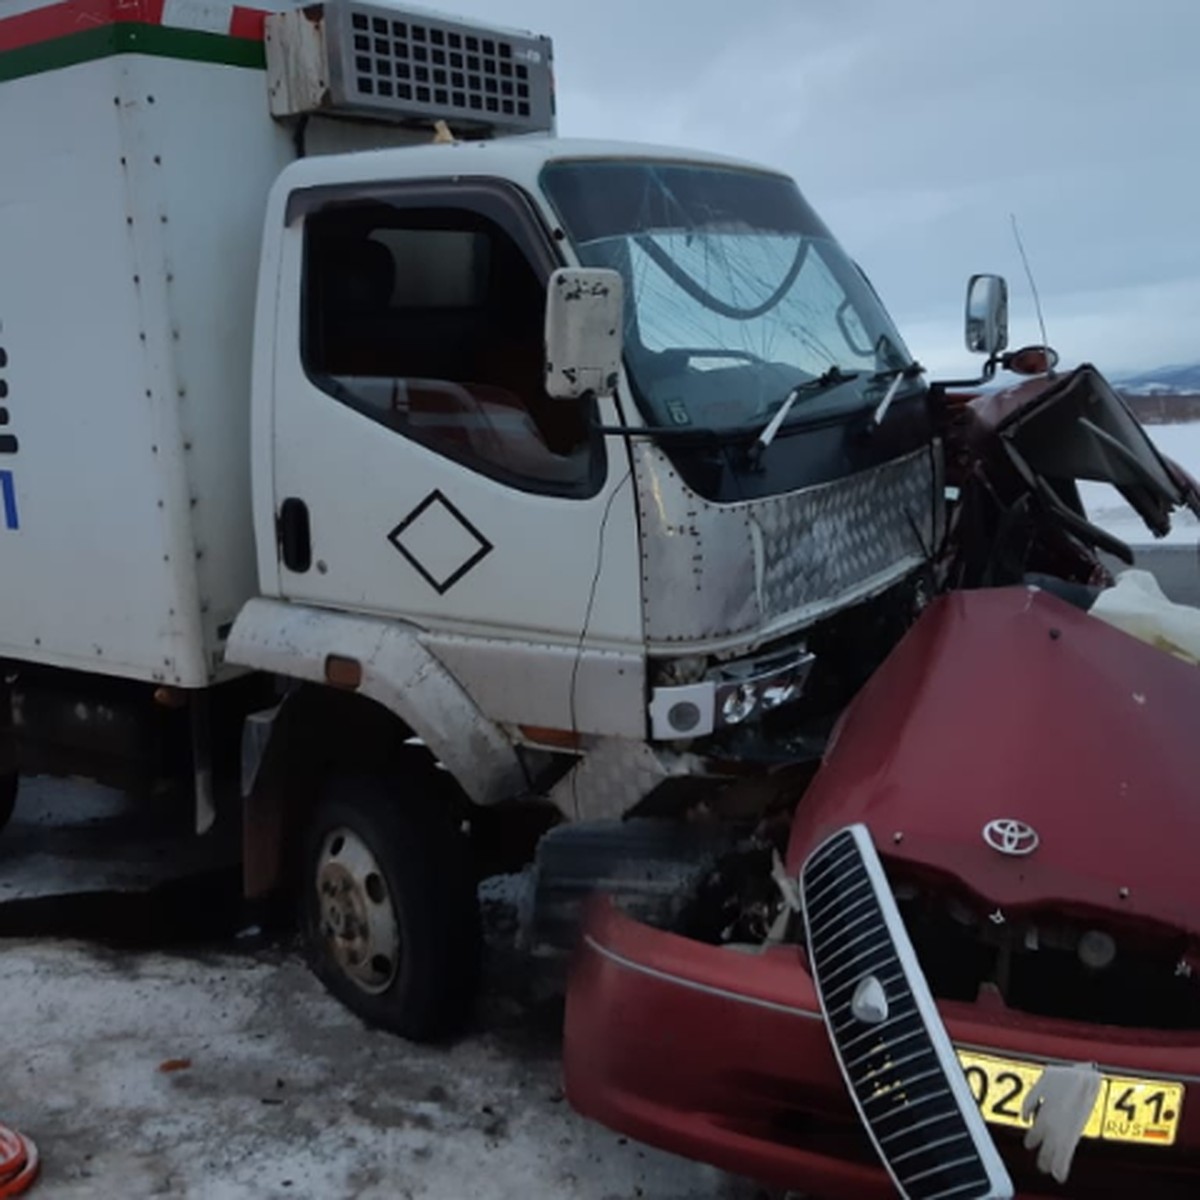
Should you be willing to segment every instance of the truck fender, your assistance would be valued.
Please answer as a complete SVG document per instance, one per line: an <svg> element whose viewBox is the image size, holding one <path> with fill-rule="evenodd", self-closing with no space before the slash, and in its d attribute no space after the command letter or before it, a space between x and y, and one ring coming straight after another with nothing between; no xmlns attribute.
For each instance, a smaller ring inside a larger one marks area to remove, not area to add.
<svg viewBox="0 0 1200 1200"><path fill-rule="evenodd" d="M249 600L236 618L227 643L226 658L230 663L297 680L342 687L373 700L401 720L449 772L470 800L481 805L493 804L526 791L527 783L517 750L501 728L481 713L468 693L421 642L416 628L403 622L317 609L274 600ZM257 751L249 756L260 759L269 743L272 721L252 737ZM243 761L243 784L256 774L254 761Z"/></svg>

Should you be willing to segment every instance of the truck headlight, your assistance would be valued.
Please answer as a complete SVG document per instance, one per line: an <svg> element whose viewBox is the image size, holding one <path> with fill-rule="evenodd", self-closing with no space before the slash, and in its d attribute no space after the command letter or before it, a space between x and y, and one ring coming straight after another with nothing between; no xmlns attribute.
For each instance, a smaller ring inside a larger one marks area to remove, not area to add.
<svg viewBox="0 0 1200 1200"><path fill-rule="evenodd" d="M652 740L668 740L705 736L717 730L743 724L758 714L778 709L800 698L815 657L806 650L793 650L752 661L745 661L717 668L704 680L689 684L653 688L649 709Z"/></svg>
<svg viewBox="0 0 1200 1200"><path fill-rule="evenodd" d="M802 695L803 687L802 682L793 679L787 681L768 685L763 690L760 703L763 710L768 711L785 705L797 699Z"/></svg>
<svg viewBox="0 0 1200 1200"><path fill-rule="evenodd" d="M751 716L758 707L760 696L753 684L745 683L729 686L718 690L719 711L720 723L729 726L740 724Z"/></svg>

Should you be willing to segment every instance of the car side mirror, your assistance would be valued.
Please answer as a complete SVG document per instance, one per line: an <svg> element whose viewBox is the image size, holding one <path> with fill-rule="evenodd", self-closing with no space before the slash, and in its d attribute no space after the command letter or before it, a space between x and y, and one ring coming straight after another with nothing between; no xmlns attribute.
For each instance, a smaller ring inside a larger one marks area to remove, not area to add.
<svg viewBox="0 0 1200 1200"><path fill-rule="evenodd" d="M550 396L563 399L611 395L615 390L622 357L622 334L624 315L624 290L622 277L617 271L594 268L560 268L551 275L547 292L545 320L545 389Z"/></svg>
<svg viewBox="0 0 1200 1200"><path fill-rule="evenodd" d="M973 352L985 354L992 360L1008 345L1008 294L1006 281L1002 276L977 274L971 277L968 284L965 317L965 335L967 348Z"/></svg>

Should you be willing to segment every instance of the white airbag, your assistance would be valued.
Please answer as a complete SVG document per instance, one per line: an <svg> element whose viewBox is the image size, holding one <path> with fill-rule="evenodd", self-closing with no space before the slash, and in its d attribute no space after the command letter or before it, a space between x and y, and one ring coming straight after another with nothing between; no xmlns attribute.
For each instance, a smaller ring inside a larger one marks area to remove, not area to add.
<svg viewBox="0 0 1200 1200"><path fill-rule="evenodd" d="M1092 615L1140 639L1194 664L1200 664L1200 608L1174 603L1165 596L1153 575L1145 570L1127 570L1120 575L1115 586L1102 592L1090 610Z"/></svg>

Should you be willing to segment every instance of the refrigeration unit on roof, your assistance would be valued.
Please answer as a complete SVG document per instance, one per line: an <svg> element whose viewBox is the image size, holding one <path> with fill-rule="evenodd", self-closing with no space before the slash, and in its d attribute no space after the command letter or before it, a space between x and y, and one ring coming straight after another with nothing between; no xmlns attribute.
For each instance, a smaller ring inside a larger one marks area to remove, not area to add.
<svg viewBox="0 0 1200 1200"><path fill-rule="evenodd" d="M362 117L405 124L431 125L441 119L455 132L497 135L554 131L552 43L547 37L466 23L418 10L347 0L331 0L269 16L265 22L270 108L275 117L318 113Z"/></svg>

